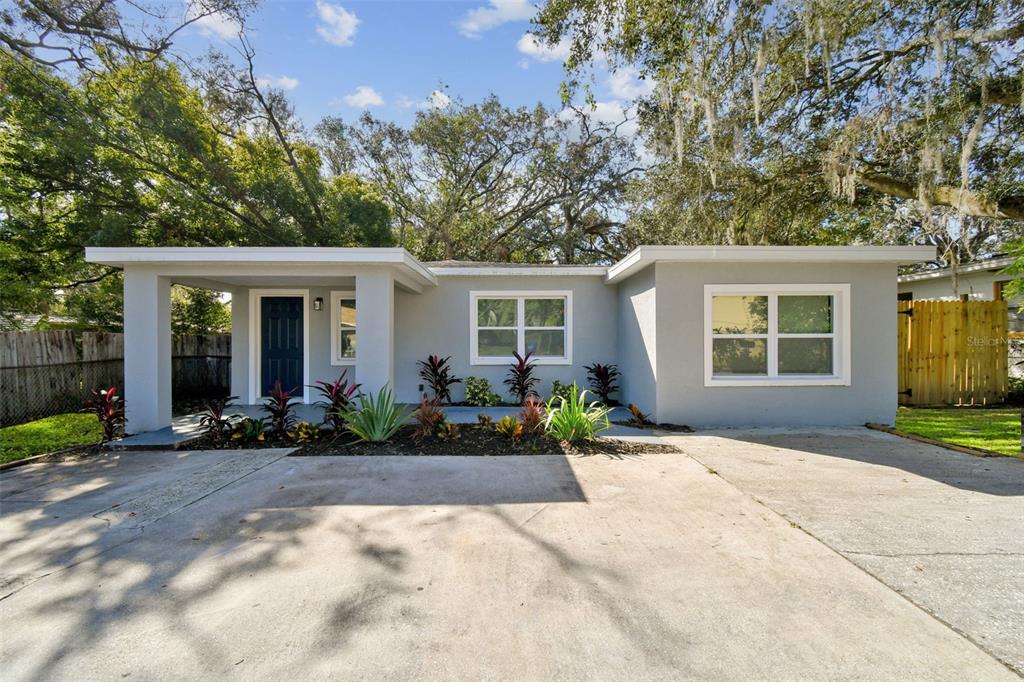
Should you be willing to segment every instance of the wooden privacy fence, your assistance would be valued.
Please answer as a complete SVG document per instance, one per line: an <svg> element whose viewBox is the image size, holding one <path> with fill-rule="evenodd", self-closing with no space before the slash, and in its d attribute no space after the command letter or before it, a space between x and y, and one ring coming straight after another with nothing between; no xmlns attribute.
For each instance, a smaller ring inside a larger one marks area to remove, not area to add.
<svg viewBox="0 0 1024 682"><path fill-rule="evenodd" d="M60 413L79 411L91 388L117 386L123 390L123 336L119 333L56 331L0 333L0 425L6 426ZM174 399L179 400L227 392L230 384L230 335L182 335L174 338L172 344L172 388Z"/></svg>
<svg viewBox="0 0 1024 682"><path fill-rule="evenodd" d="M919 301L898 301L898 377L899 403L905 405L986 405L1004 402L1007 393L1008 350L1007 305L1005 301Z"/></svg>

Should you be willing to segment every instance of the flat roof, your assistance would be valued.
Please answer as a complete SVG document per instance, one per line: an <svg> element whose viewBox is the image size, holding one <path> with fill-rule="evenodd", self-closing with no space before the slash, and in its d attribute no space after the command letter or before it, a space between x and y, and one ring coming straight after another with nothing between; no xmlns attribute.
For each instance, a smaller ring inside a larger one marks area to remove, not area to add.
<svg viewBox="0 0 1024 682"><path fill-rule="evenodd" d="M955 269L961 274L975 272L982 272L992 270L1001 270L1012 264L1016 258L1012 256L1005 256L962 264ZM938 279L951 276L953 272L953 267L944 267L898 276L898 282L902 283L933 279Z"/></svg>
<svg viewBox="0 0 1024 682"><path fill-rule="evenodd" d="M640 246L609 268L607 278L608 283L620 281L656 262L778 262L782 263L805 262L880 263L907 264L931 260L936 257L936 248L929 246Z"/></svg>

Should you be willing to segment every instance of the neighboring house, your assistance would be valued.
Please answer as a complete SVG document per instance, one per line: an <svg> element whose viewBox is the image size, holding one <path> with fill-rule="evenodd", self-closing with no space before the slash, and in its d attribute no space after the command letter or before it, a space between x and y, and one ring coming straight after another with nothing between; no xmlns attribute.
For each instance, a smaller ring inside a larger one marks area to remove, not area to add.
<svg viewBox="0 0 1024 682"><path fill-rule="evenodd" d="M1014 262L1015 257L1005 256L962 264L955 268L949 267L935 269L899 276L897 294L898 300L955 300L965 297L970 300L996 300L1004 297L1004 289L1008 283L1020 276L1001 272ZM1015 332L1024 332L1024 298L1008 299L1009 330Z"/></svg>
<svg viewBox="0 0 1024 682"><path fill-rule="evenodd" d="M930 260L936 255L930 247L696 247L641 246L613 266L554 266L454 263L422 264L402 248L88 248L87 261L124 268L125 392L130 432L166 427L171 420L170 289L172 282L232 293L232 393L254 404L278 381L298 389L306 403L316 401L307 386L345 370L369 392L391 384L400 401L417 402L422 388L416 362L433 353L450 357L455 375L486 377L500 394L513 351L533 350L543 394L554 379L586 384L585 364L616 363L622 371L620 401L634 403L659 421L700 425L820 425L894 421L897 397L895 288L897 265Z"/></svg>

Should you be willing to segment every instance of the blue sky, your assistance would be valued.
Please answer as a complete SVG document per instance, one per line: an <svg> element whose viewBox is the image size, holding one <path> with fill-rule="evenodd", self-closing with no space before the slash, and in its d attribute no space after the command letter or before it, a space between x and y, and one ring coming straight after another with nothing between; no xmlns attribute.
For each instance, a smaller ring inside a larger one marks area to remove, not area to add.
<svg viewBox="0 0 1024 682"><path fill-rule="evenodd" d="M508 105L531 105L541 102L554 108L559 107L559 86L564 77L562 62L566 47L543 48L526 35L535 9L527 0L404 1L265 0L249 19L247 33L257 52L258 75L286 90L300 117L310 126L326 115L337 115L352 121L365 109L382 118L410 124L418 108L445 101L443 97L430 98L435 90L472 103L494 92ZM594 85L599 117L615 117L629 107L631 98L643 92L643 85L628 72L612 76L600 69ZM211 17L189 28L178 40L179 47L191 52L203 51L211 44L225 49L237 29L227 18Z"/></svg>

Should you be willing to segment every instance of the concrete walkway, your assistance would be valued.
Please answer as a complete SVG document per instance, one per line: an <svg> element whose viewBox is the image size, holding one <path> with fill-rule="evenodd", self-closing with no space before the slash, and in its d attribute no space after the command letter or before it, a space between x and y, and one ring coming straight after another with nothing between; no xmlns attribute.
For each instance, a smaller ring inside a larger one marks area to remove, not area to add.
<svg viewBox="0 0 1024 682"><path fill-rule="evenodd" d="M836 429L813 433L773 430L707 432L669 439L720 476L816 538L1024 674L1024 460L1013 458L979 458L864 429Z"/></svg>
<svg viewBox="0 0 1024 682"><path fill-rule="evenodd" d="M622 458L541 456L464 458L368 457L286 458L281 450L217 452L137 452L112 454L77 464L32 465L0 475L0 629L0 664L5 680L176 679L304 680L309 679L832 679L1013 680L1017 676L983 650L689 456L657 455Z"/></svg>

